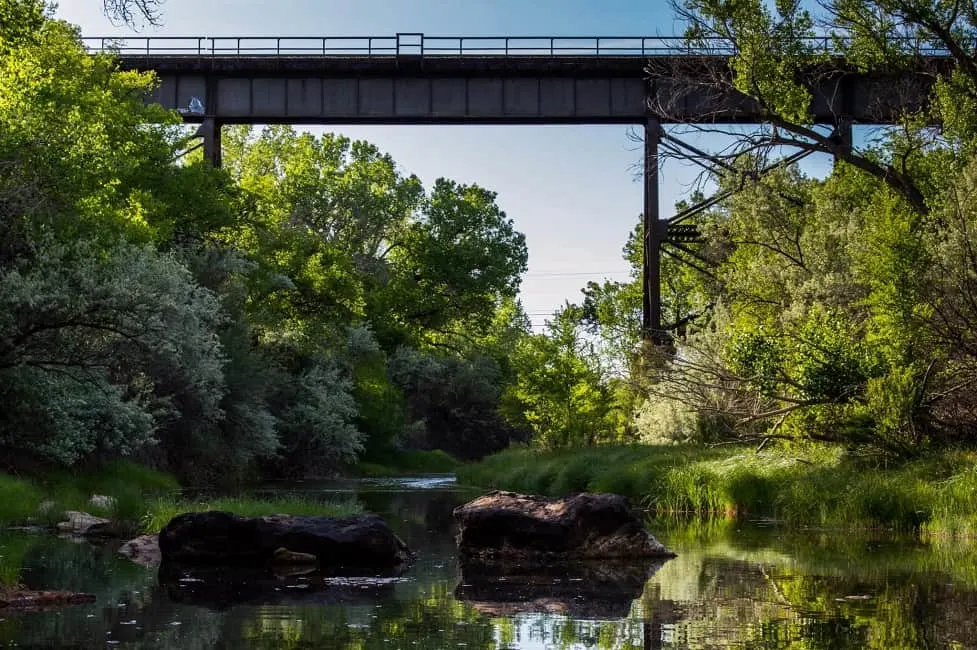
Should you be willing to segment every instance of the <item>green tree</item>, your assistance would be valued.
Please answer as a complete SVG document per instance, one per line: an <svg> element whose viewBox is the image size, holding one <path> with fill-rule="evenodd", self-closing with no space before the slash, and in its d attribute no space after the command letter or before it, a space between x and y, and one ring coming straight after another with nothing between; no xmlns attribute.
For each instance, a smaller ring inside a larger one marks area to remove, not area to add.
<svg viewBox="0 0 977 650"><path fill-rule="evenodd" d="M198 285L176 255L159 253L152 244L153 229L149 222L161 201L153 193L153 172L172 158L171 129L176 117L141 101L153 85L150 76L117 71L109 57L87 55L74 28L46 17L43 3L6 0L0 6L4 27L0 59L0 262L0 297L5 309L0 331L5 447L71 464L95 451L132 453L189 410L211 423L222 418L223 359L216 332L223 320L215 295Z"/></svg>
<svg viewBox="0 0 977 650"><path fill-rule="evenodd" d="M705 214L698 223L705 238L704 256L714 262L714 279L698 282L699 302L714 306L708 320L698 320L663 362L646 364L652 375L649 389L658 400L678 398L699 412L740 435L822 439L872 445L901 454L915 454L935 444L968 440L962 424L971 408L960 387L970 382L969 325L966 234L970 229L969 211L960 203L974 149L975 13L959 4L925 0L830 0L813 7L796 2L689 0L676 5L691 44L704 46L718 39L730 50L729 72L704 80L709 92L738 94L756 105L763 123L756 131L743 133L723 155L730 170L715 180L721 188L740 191ZM852 144L813 122L813 104L839 88L838 59L829 59L826 45L856 71L895 79L919 70L929 49L947 52L954 65L937 72L929 103L919 111L901 116L897 127ZM775 152L788 148L831 154L837 164L826 180L806 178L794 169L780 169L757 182L754 172ZM702 88L691 74L669 98L677 102ZM677 303L683 300L683 287L666 278L666 289ZM677 107L666 98L654 108L664 118Z"/></svg>
<svg viewBox="0 0 977 650"><path fill-rule="evenodd" d="M924 188L912 172L913 158L934 141L934 132L918 128L925 120L924 116L905 115L906 129L891 158L880 157L870 148L845 141L844 134L814 125L813 108L816 99L841 93L844 75L831 73L831 55L836 55L867 72L889 73L895 65L909 72L922 56L918 43L948 47L954 46L932 30L937 27L911 11L890 19L890 10L895 6L927 8L946 16L948 30L943 36L960 33L960 44L967 43L965 32L956 32L970 21L963 11L953 12L949 4L933 0L881 0L831 0L819 3L814 15L804 3L794 0L767 3L760 1L685 0L671 2L679 19L687 25L686 35L691 46L709 48L718 42L731 51L728 74L702 74L702 69L674 80L675 89L651 108L664 119L674 117L688 97L697 93L738 95L754 103L760 116L760 127L742 137L721 156L732 160L745 153L761 154L755 158L761 165L770 153L791 148L830 154L891 187L915 212L928 212ZM654 65L648 69L652 77L670 73ZM842 127L847 116L838 114Z"/></svg>
<svg viewBox="0 0 977 650"><path fill-rule="evenodd" d="M514 296L526 261L525 240L495 203L495 194L476 186L463 186L441 178L428 195L416 177L402 175L391 158L372 145L332 135L296 135L288 127L273 127L255 137L246 129L233 130L226 136L225 160L232 174L254 198L254 218L237 242L263 261L276 279L259 307L271 310L267 317L274 323L281 312L288 313L298 335L313 341L328 334L329 323L367 321L385 349L391 350L403 343L418 343L455 332L459 326L486 328L500 296Z"/></svg>
<svg viewBox="0 0 977 650"><path fill-rule="evenodd" d="M579 307L567 304L547 322L545 334L529 335L520 341L513 358L516 375L507 404L510 421L523 421L532 429L535 443L551 448L578 445L592 446L600 442L613 439L616 433L612 416L613 397L592 344L587 339L580 324L581 311Z"/></svg>
<svg viewBox="0 0 977 650"><path fill-rule="evenodd" d="M447 374L457 374L491 350L500 370L508 353L490 339L499 334L498 310L514 297L527 260L524 239L496 204L493 192L439 178L428 193L416 177L402 173L391 158L372 145L333 135L296 134L288 127L271 127L257 134L246 128L229 129L225 139L225 163L244 193L245 217L240 230L225 237L259 265L253 276L254 296L247 306L261 345L275 348L278 362L290 368L318 355L334 356L343 346L346 331L366 331L375 348L359 347L359 354L338 353L340 364L358 404L356 422L368 457L381 459L403 444L444 446L463 456L478 452L464 450L465 444L479 442L478 436L463 435L462 412L468 412L479 422L494 421L503 375L497 371L487 374L485 395L456 390L445 382L445 399L423 402L406 367L395 358L438 360ZM428 421L427 437L410 436L410 419ZM438 349L438 353L421 353L417 348ZM459 435L449 435L448 421ZM293 360L280 356L287 349Z"/></svg>

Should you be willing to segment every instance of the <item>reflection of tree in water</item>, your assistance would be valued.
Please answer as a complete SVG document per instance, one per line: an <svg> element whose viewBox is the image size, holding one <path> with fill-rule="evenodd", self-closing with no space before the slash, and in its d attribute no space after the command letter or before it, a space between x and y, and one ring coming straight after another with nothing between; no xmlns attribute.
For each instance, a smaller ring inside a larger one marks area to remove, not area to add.
<svg viewBox="0 0 977 650"><path fill-rule="evenodd" d="M663 626L664 647L701 648L723 647L751 649L795 648L818 649L872 648L900 650L947 647L962 648L977 647L977 629L972 612L977 611L977 594L970 576L973 551L955 556L955 564L937 550L914 543L895 543L851 534L767 533L762 544L747 530L735 534L695 540L646 585L641 605L653 608L660 602L680 602L685 616L678 624ZM971 585L954 586L952 573ZM944 571L934 570L938 562Z"/></svg>
<svg viewBox="0 0 977 650"><path fill-rule="evenodd" d="M22 575L27 587L71 589L96 593L97 603L48 613L5 615L0 623L0 646L103 648L110 639L129 649L202 650L209 648L322 648L326 650L374 650L394 648L515 648L547 644L555 648L617 650L735 648L739 650L871 648L901 650L921 648L977 648L977 548L954 542L925 544L879 536L803 531L755 531L741 525L669 528L659 536L680 553L635 591L642 595L615 617L602 617L597 609L542 613L492 612L458 601L453 593L459 582L450 528L452 508L468 497L446 491L383 493L365 498L369 508L391 512L391 523L420 553L405 582L355 597L334 593L332 600L302 589L246 604L225 603L222 610L174 602L156 582L156 573L115 557L112 548L98 548L43 535L0 538L0 552L29 567ZM287 591L290 581L284 579L278 588Z"/></svg>
<svg viewBox="0 0 977 650"><path fill-rule="evenodd" d="M496 648L493 626L470 608L454 600L447 585L436 584L427 586L415 599L407 601L391 600L375 606L353 609L300 606L283 611L272 608L236 609L228 612L221 639L222 647L273 648L311 648L375 650L403 647L436 650L452 647L481 648Z"/></svg>
<svg viewBox="0 0 977 650"><path fill-rule="evenodd" d="M357 495L366 510L378 513L388 518L399 534L421 539L430 538L441 541L449 538L454 525L452 510L474 496L471 492L459 490L426 490L402 491L360 490Z"/></svg>
<svg viewBox="0 0 977 650"><path fill-rule="evenodd" d="M44 534L10 534L0 537L0 554L11 545L29 545L29 550L22 559L26 568L22 573L22 583L28 588L82 591L95 594L96 602L91 605L70 607L51 612L6 614L0 622L0 644L43 647L56 643L57 647L104 648L109 640L123 642L130 648L178 648L182 650L202 650L213 647L219 632L220 615L214 612L176 607L169 603L160 589L155 586L156 572L115 556L113 546L96 547L84 542L67 540Z"/></svg>

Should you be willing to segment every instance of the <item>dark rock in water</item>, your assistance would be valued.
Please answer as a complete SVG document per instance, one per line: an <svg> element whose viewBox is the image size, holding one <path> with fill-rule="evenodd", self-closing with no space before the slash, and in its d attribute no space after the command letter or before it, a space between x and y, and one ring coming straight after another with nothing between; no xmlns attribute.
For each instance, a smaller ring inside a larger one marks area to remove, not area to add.
<svg viewBox="0 0 977 650"><path fill-rule="evenodd" d="M467 602L485 615L503 616L521 613L550 613L590 619L611 619L628 617L633 601L641 597L646 581L668 560L658 559L641 562L584 560L541 563L475 562L461 562L461 580L455 590L456 599Z"/></svg>
<svg viewBox="0 0 977 650"><path fill-rule="evenodd" d="M164 563L231 565L259 567L272 563L277 551L283 548L293 553L314 555L321 567L355 567L369 569L397 567L410 560L410 553L405 543L397 537L380 517L373 515L360 515L342 518L282 515L248 518L220 511L181 514L171 520L159 534L159 545Z"/></svg>
<svg viewBox="0 0 977 650"><path fill-rule="evenodd" d="M308 553L298 553L282 547L274 551L271 561L274 566L306 566L310 565L315 566L319 563L315 555Z"/></svg>
<svg viewBox="0 0 977 650"><path fill-rule="evenodd" d="M279 605L283 604L324 605L340 604L373 606L383 600L395 598L396 585L405 580L399 577L401 569L386 569L369 576L349 575L354 571L324 572L314 570L297 575L282 574L275 567L261 568L217 566L195 566L164 563L158 573L159 583L171 601L220 611L239 605Z"/></svg>
<svg viewBox="0 0 977 650"><path fill-rule="evenodd" d="M619 495L582 493L562 498L550 498L499 491L494 491L455 509L453 514L460 528L456 539L461 558L558 559L665 558L674 556L646 530L643 524L630 510L624 497Z"/></svg>
<svg viewBox="0 0 977 650"><path fill-rule="evenodd" d="M137 521L113 520L105 523L96 523L89 527L82 535L91 540L126 539L138 534L140 527Z"/></svg>
<svg viewBox="0 0 977 650"><path fill-rule="evenodd" d="M75 511L66 511L64 514L66 520L57 524L57 530L61 533L76 535L86 535L90 529L96 526L103 526L111 524L111 520L101 517L97 517L85 512Z"/></svg>
<svg viewBox="0 0 977 650"><path fill-rule="evenodd" d="M157 535L143 535L126 542L119 548L118 553L143 566L153 566L161 563L161 555Z"/></svg>

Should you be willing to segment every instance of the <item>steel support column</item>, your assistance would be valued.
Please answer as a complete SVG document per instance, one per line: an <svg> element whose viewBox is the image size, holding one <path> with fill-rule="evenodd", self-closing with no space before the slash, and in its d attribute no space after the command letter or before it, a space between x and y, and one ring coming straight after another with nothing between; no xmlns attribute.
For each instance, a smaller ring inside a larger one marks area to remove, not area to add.
<svg viewBox="0 0 977 650"><path fill-rule="evenodd" d="M643 650L660 650L662 647L662 624L656 621L646 621L642 622L643 638Z"/></svg>
<svg viewBox="0 0 977 650"><path fill-rule="evenodd" d="M197 132L203 140L203 149L204 159L215 167L220 167L222 154L220 124L214 117L206 117Z"/></svg>
<svg viewBox="0 0 977 650"><path fill-rule="evenodd" d="M853 123L851 119L843 118L836 123L835 131L835 135L843 150L834 154L834 162L838 162L842 153L846 154L851 152L853 144Z"/></svg>
<svg viewBox="0 0 977 650"><path fill-rule="evenodd" d="M657 344L665 342L666 336L662 322L661 293L661 246L668 224L660 219L659 202L659 143L661 139L661 126L658 118L647 118L644 129L644 171L643 175L644 191L643 228L644 233L643 250L643 300L642 335L644 340Z"/></svg>

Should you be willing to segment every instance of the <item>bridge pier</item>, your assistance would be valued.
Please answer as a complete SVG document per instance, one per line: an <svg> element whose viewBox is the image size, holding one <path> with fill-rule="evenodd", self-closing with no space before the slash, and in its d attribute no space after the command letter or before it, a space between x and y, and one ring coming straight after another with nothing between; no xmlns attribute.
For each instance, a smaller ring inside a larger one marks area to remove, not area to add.
<svg viewBox="0 0 977 650"><path fill-rule="evenodd" d="M209 162L213 167L220 167L222 162L222 157L220 124L214 117L208 117L203 120L197 134L203 139L203 152L205 161Z"/></svg>
<svg viewBox="0 0 977 650"><path fill-rule="evenodd" d="M834 154L834 161L837 162L841 159L841 154L850 153L853 145L853 121L849 118L842 118L835 124L834 136L838 141L842 149Z"/></svg>
<svg viewBox="0 0 977 650"><path fill-rule="evenodd" d="M661 124L657 118L650 117L645 120L644 131L644 165L643 174L644 194L643 217L643 286L642 337L645 341L657 344L665 344L669 337L663 327L661 299L661 247L666 235L668 223L660 219L659 198L659 145L661 138Z"/></svg>

